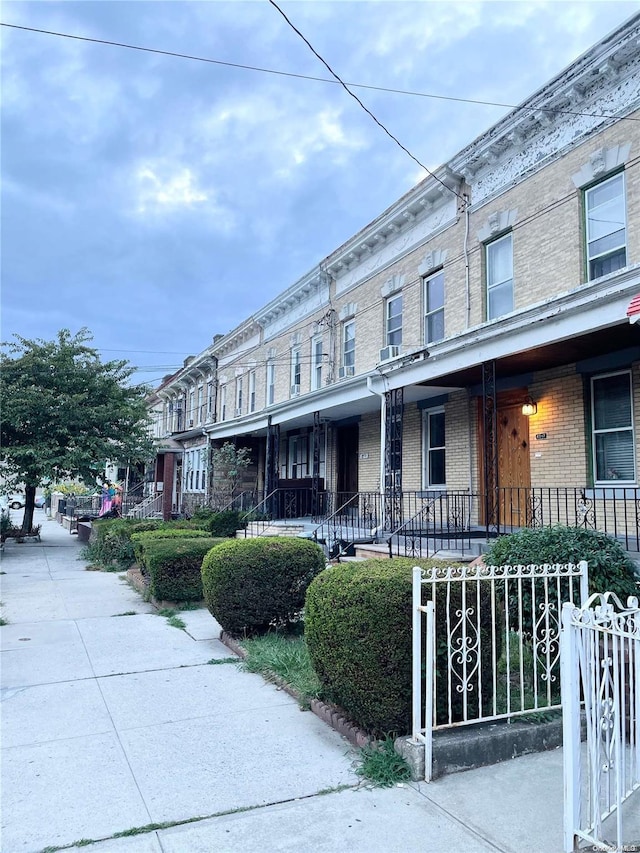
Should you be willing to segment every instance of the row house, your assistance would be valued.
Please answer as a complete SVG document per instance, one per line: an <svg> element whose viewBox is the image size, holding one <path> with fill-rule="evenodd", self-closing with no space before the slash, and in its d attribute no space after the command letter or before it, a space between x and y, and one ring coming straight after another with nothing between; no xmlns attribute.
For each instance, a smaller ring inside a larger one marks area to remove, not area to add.
<svg viewBox="0 0 640 853"><path fill-rule="evenodd" d="M429 529L458 536L558 521L595 525L625 536L627 546L638 551L640 412L640 332L634 322L640 312L640 150L640 16L634 16L414 188L300 279L228 334L216 336L210 346L160 387L162 434L182 449L181 474L174 476L173 509L195 492L207 498L206 449L227 441L252 448L251 484L263 509L276 516L330 519L340 513L399 542L403 535Z"/></svg>

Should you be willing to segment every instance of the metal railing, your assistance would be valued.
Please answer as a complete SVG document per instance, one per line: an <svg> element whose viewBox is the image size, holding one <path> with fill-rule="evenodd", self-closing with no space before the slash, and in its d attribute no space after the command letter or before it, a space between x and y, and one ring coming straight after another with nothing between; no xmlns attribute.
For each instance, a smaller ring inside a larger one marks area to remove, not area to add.
<svg viewBox="0 0 640 853"><path fill-rule="evenodd" d="M432 774L432 739L434 730L512 718L560 708L560 616L563 602L585 602L588 594L588 564L583 561L576 565L481 566L465 565L413 570L412 732L414 741L425 745L425 780L430 781Z"/></svg>
<svg viewBox="0 0 640 853"><path fill-rule="evenodd" d="M127 517L141 519L161 515L163 511L163 492L158 494L149 496L129 509L126 513Z"/></svg>
<svg viewBox="0 0 640 853"><path fill-rule="evenodd" d="M336 507L312 532L313 539L324 547L326 555L331 559L339 559L343 556L354 556L356 544L374 543L382 533L383 521L383 497L377 492L333 493L327 503Z"/></svg>
<svg viewBox="0 0 640 853"><path fill-rule="evenodd" d="M580 608L570 604L563 605L561 645L562 671L564 795L564 852L572 853L583 840L596 848L619 852L634 848L632 835L638 821L625 822L636 812L622 806L634 794L638 798L640 789L640 611L637 597L630 597L625 607L612 592L594 595ZM581 743L581 711L583 707L586 724L586 750Z"/></svg>
<svg viewBox="0 0 640 853"><path fill-rule="evenodd" d="M394 556L418 557L425 558L433 556L440 550L455 550L460 552L462 556L469 550L474 533L471 529L471 522L474 496L466 492L452 493L425 494L413 493L411 502L421 504L415 513L386 537L390 559Z"/></svg>

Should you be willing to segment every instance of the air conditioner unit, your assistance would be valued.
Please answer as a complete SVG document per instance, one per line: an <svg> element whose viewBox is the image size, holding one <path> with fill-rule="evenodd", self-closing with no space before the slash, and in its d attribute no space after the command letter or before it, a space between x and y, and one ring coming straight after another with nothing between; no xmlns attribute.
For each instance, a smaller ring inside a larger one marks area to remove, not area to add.
<svg viewBox="0 0 640 853"><path fill-rule="evenodd" d="M389 346L382 348L379 353L379 361L382 362L390 360L396 358L400 355L400 347L397 345L389 345Z"/></svg>
<svg viewBox="0 0 640 853"><path fill-rule="evenodd" d="M343 366L339 368L338 374L340 379L355 375L354 374L354 368L353 364L348 366Z"/></svg>
<svg viewBox="0 0 640 853"><path fill-rule="evenodd" d="M292 384L291 387L291 396L296 396L300 394L300 384Z"/></svg>

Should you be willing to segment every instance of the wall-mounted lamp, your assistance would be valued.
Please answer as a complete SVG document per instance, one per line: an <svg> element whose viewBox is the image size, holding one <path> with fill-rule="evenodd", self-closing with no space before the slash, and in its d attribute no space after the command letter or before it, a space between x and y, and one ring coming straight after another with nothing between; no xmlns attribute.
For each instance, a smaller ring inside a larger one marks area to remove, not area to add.
<svg viewBox="0 0 640 853"><path fill-rule="evenodd" d="M530 396L526 398L525 402L522 407L522 414L528 417L537 414L537 404Z"/></svg>

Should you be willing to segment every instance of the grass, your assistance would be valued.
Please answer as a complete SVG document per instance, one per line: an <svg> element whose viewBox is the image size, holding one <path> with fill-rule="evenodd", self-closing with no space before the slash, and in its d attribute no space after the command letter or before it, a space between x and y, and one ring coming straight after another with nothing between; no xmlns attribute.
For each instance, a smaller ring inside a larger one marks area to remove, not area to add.
<svg viewBox="0 0 640 853"><path fill-rule="evenodd" d="M169 625L170 625L181 630L186 630L186 623L178 616L179 611L173 608L162 608L157 611L157 615L161 616L166 618Z"/></svg>
<svg viewBox="0 0 640 853"><path fill-rule="evenodd" d="M239 663L240 659L237 657L226 657L222 658L213 658L206 662L209 665L219 665L233 663Z"/></svg>
<svg viewBox="0 0 640 853"><path fill-rule="evenodd" d="M410 781L411 777L410 769L404 758L395 752L393 738L387 738L376 743L365 746L360 752L360 763L356 770L357 774L363 777L377 787L391 787L400 782Z"/></svg>
<svg viewBox="0 0 640 853"><path fill-rule="evenodd" d="M267 678L272 678L276 674L295 690L303 707L308 707L311 699L319 697L321 686L319 680L312 666L304 638L300 636L293 637L279 633L270 633L263 636L249 639L242 643L248 654L241 667L250 672L260 673Z"/></svg>

